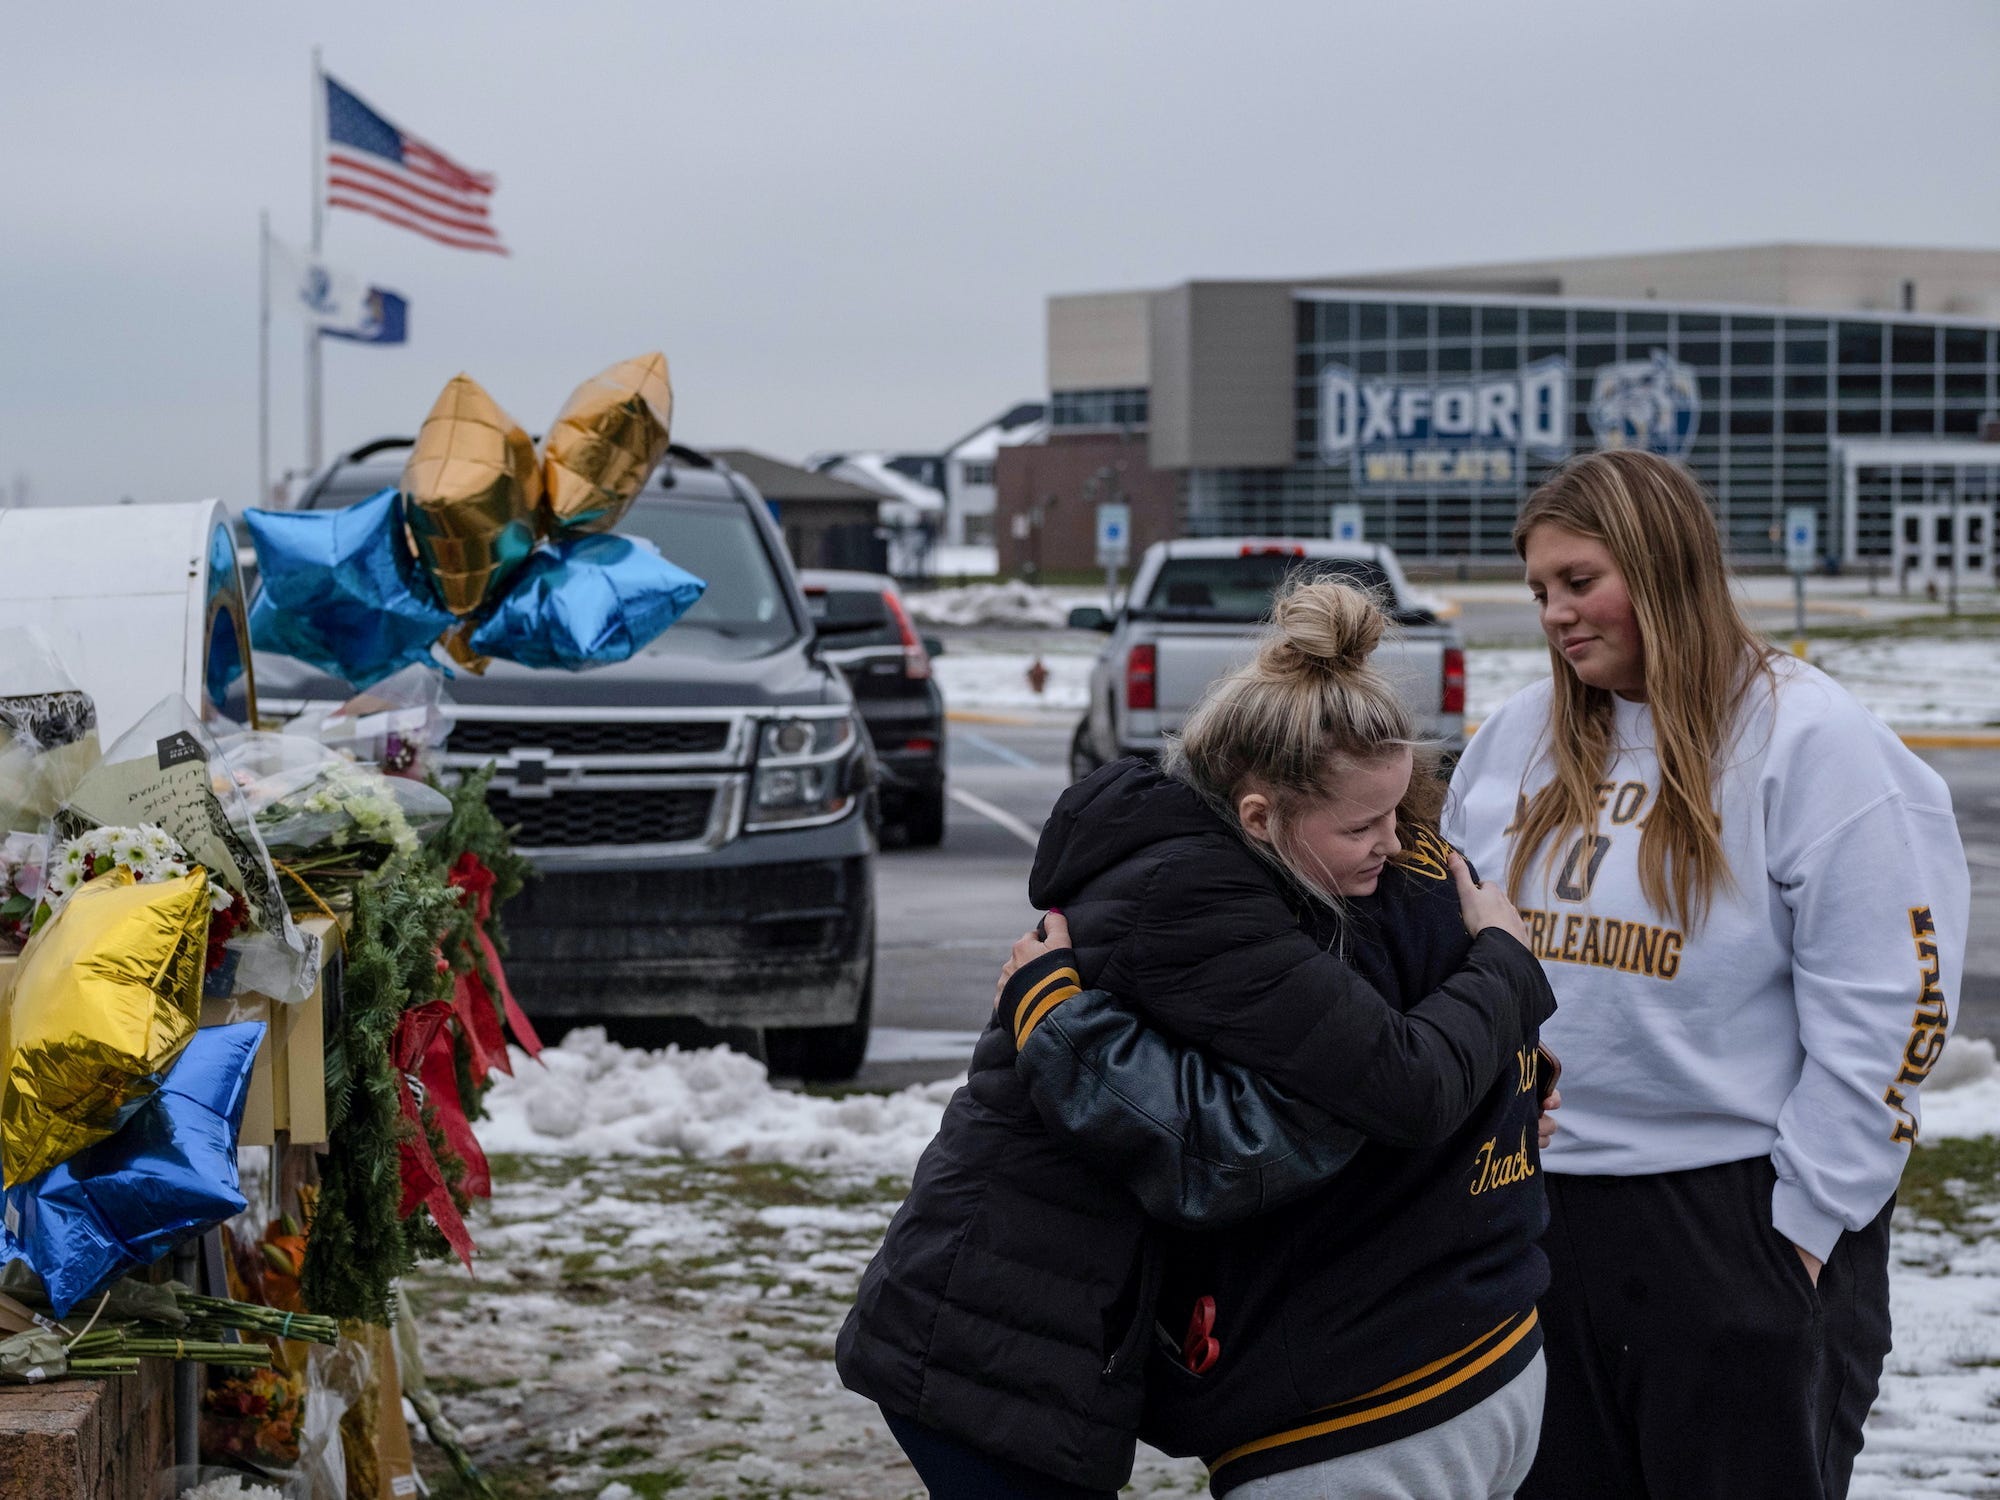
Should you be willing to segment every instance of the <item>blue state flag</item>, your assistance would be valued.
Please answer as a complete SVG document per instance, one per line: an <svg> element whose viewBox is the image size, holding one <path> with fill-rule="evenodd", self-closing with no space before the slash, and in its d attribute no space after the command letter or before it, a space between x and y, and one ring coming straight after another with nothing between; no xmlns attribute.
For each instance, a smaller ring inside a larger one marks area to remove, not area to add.
<svg viewBox="0 0 2000 1500"><path fill-rule="evenodd" d="M348 327L322 325L320 331L323 336L373 344L401 344L407 341L407 299L399 294L377 287L369 287L362 299L358 317Z"/></svg>

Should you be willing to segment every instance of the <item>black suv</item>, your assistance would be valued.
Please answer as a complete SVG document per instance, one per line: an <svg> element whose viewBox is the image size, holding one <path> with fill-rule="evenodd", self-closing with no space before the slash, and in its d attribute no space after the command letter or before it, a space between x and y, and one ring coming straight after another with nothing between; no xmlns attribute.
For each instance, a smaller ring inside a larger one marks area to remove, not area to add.
<svg viewBox="0 0 2000 1500"><path fill-rule="evenodd" d="M620 525L709 583L703 599L653 645L625 663L575 674L494 662L483 676L458 675L450 686L457 714L446 763L459 771L497 763L489 801L541 875L508 910L509 974L530 1014L555 1018L690 1017L720 1027L758 1029L772 1071L828 1080L852 1076L863 1060L871 1018L875 943L873 762L868 739L843 674L822 657L806 601L764 500L744 478L704 455L676 445ZM409 440L389 438L340 458L302 496L302 509L342 507L399 482ZM257 655L260 705L285 716L347 696L342 685L290 658Z"/></svg>
<svg viewBox="0 0 2000 1500"><path fill-rule="evenodd" d="M911 845L933 846L941 842L945 827L945 707L929 661L944 650L937 638L917 636L897 587L888 576L851 571L805 570L799 576L825 657L846 675L873 742L877 758L883 822L900 826Z"/></svg>

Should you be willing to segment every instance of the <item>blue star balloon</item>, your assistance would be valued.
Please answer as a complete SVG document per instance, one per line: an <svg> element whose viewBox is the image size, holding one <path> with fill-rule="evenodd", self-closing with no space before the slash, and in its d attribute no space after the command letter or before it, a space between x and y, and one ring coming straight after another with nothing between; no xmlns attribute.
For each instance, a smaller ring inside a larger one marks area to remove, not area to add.
<svg viewBox="0 0 2000 1500"><path fill-rule="evenodd" d="M654 640L699 600L707 584L661 556L650 541L616 534L598 534L535 551L504 598L472 635L470 645L477 654L503 658L531 667L558 667L573 671L625 661Z"/></svg>
<svg viewBox="0 0 2000 1500"><path fill-rule="evenodd" d="M259 1021L199 1029L159 1089L118 1132L4 1194L4 1228L0 1228L0 1263L23 1258L41 1279L58 1318L111 1281L157 1260L177 1243L245 1210L239 1187L236 1147L252 1066L266 1027Z"/></svg>
<svg viewBox="0 0 2000 1500"><path fill-rule="evenodd" d="M456 621L420 574L403 540L403 518L398 491L389 488L345 509L295 512L249 510L244 514L258 555L261 586L249 620L256 648L290 655L363 688L412 663L428 660L431 643Z"/></svg>

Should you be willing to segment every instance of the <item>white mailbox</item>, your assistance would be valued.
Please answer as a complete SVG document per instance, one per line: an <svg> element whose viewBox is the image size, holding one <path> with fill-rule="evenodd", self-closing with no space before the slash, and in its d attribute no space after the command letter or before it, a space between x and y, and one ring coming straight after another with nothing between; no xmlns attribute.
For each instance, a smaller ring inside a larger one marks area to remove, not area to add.
<svg viewBox="0 0 2000 1500"><path fill-rule="evenodd" d="M178 690L203 718L253 723L255 703L244 591L227 510L217 499L169 505L0 509L0 626L40 627L97 708L99 743L108 747L168 693Z"/></svg>

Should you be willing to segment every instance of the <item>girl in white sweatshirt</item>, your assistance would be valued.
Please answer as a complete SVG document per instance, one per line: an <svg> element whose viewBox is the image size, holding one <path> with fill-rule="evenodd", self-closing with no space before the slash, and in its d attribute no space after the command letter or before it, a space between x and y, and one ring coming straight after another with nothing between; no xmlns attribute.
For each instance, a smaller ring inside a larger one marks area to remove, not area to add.
<svg viewBox="0 0 2000 1500"><path fill-rule="evenodd" d="M1444 831L1481 872L1506 879L1560 1004L1542 1037L1564 1062L1562 1130L1545 1154L1552 1287L1542 1307L1550 1375L1542 1445L1522 1500L1721 1496L1806 1500L1844 1495L1889 1341L1887 1258L1891 1199L1919 1125L1918 1089L1943 1048L1959 996L1969 899L1968 874L1945 784L1837 683L1762 643L1737 612L1707 498L1686 470L1646 453L1610 450L1572 462L1530 497L1513 532L1553 655L1553 678L1516 694L1480 728L1456 773Z"/></svg>

